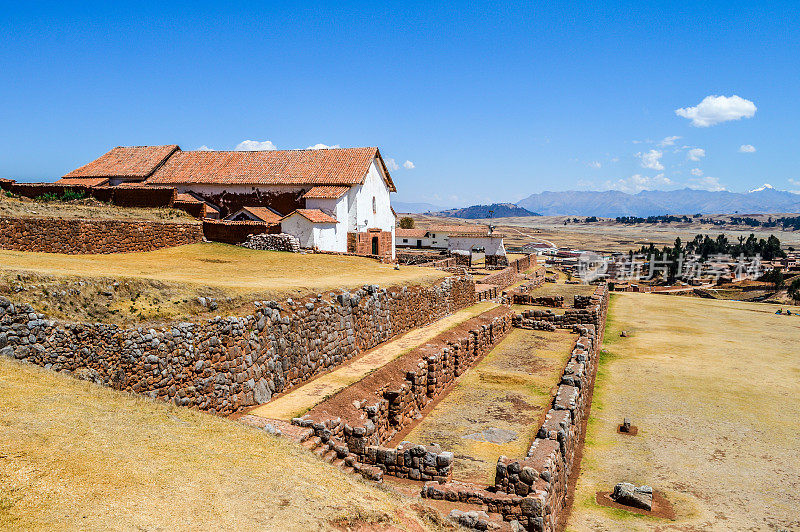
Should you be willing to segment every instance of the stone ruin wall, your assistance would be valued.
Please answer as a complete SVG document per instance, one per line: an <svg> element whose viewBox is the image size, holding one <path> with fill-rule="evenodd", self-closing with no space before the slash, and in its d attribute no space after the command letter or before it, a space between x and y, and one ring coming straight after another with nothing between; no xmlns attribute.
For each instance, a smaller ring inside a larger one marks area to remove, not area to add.
<svg viewBox="0 0 800 532"><path fill-rule="evenodd" d="M293 301L256 303L253 314L241 317L220 317L195 323L185 322L150 328L126 328L100 323L70 323L49 319L26 304L16 304L0 296L0 354L55 370L70 372L81 378L118 389L144 394L153 398L220 414L230 414L243 408L268 402L274 393L283 392L393 337L452 313L475 303L475 288L471 279L450 277L431 287L418 286L384 289L370 284L352 293L343 292L329 298L318 297L302 302Z"/></svg>
<svg viewBox="0 0 800 532"><path fill-rule="evenodd" d="M150 221L94 220L47 218L4 218L0 219L0 248L21 251L72 254L103 254L127 252L141 252L199 242L203 240L202 225L195 223L175 223Z"/></svg>
<svg viewBox="0 0 800 532"><path fill-rule="evenodd" d="M456 338L447 341L447 348L422 348L416 368L406 372L404 378L395 382L384 382L356 407L362 414L358 421L344 421L340 418L332 419L314 412L292 420L293 424L312 428L316 436L349 465L358 462L368 478L379 479L385 474L415 480L446 482L452 474L453 452L444 451L436 445L425 446L403 441L398 447L385 447L395 436L419 418L423 409L446 391L453 382L499 343L511 331L511 312L506 312L491 319L489 323L476 325Z"/></svg>
<svg viewBox="0 0 800 532"><path fill-rule="evenodd" d="M567 490L571 476L578 473L575 461L576 452L581 444L591 404L591 399L608 306L608 290L606 285L599 285L591 298L590 310L601 316L597 324L575 325L574 329L579 335L571 356L566 365L556 395L525 458L498 457L495 485L485 489L467 483L451 482L443 485L433 482L426 483L422 491L423 497L442 500L487 505L488 511L502 514L505 521L517 521L524 529L539 532L551 532L563 529Z"/></svg>

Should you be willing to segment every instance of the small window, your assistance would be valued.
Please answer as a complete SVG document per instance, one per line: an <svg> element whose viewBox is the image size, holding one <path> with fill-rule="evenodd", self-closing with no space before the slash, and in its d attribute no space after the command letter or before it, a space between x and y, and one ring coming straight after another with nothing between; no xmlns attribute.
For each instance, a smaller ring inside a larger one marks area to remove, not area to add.
<svg viewBox="0 0 800 532"><path fill-rule="evenodd" d="M373 214L376 214L377 212L377 207L376 198L377 197L373 196L372 201L372 206Z"/></svg>
<svg viewBox="0 0 800 532"><path fill-rule="evenodd" d="M408 243L408 239L403 239L403 243Z"/></svg>

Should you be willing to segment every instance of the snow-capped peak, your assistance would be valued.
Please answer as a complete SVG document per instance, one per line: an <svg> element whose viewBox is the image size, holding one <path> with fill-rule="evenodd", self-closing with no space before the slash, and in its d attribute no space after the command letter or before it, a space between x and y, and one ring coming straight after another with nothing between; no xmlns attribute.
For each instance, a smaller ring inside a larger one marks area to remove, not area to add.
<svg viewBox="0 0 800 532"><path fill-rule="evenodd" d="M748 193L758 192L763 191L769 189L773 189L775 188L771 185L767 183L764 184L764 185L758 188L749 191Z"/></svg>

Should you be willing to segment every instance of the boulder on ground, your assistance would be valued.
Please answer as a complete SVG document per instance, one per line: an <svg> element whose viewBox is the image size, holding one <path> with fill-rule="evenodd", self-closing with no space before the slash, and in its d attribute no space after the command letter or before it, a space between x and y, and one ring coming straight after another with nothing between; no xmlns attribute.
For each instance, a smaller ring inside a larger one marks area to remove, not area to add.
<svg viewBox="0 0 800 532"><path fill-rule="evenodd" d="M611 498L617 503L650 511L652 507L653 492L651 486L644 486L636 487L633 483L622 482L615 485Z"/></svg>

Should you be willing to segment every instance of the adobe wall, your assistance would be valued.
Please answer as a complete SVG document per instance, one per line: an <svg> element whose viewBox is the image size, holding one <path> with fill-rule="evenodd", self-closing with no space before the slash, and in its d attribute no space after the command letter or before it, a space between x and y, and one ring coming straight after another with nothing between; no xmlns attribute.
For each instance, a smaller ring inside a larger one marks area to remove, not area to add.
<svg viewBox="0 0 800 532"><path fill-rule="evenodd" d="M201 242L203 237L201 224L189 224L148 221L97 220L45 218L0 218L0 248L21 251L74 254L100 254L148 251L168 247Z"/></svg>
<svg viewBox="0 0 800 532"><path fill-rule="evenodd" d="M298 302L293 301L257 303L252 315L173 324L151 328L126 328L100 323L69 323L48 319L25 304L16 304L0 296L0 354L59 371L68 371L103 385L221 414L230 414L240 409L269 401L274 393L285 391L391 338L473 304L475 300L474 282L465 278L449 278L431 287L418 286L384 289L370 284L356 291Z"/></svg>
<svg viewBox="0 0 800 532"><path fill-rule="evenodd" d="M391 362L366 377L355 386L343 390L331 400L316 406L301 418L294 418L291 423L304 427L311 427L319 438L340 457L372 468L371 478L381 478L384 474L415 480L445 481L451 476L453 453L445 451L435 445L426 446L405 442L396 447L384 447L396 436L419 418L423 409L443 393L462 374L470 368L504 338L511 329L511 312L504 306L467 321L455 332L443 333L429 343Z"/></svg>

